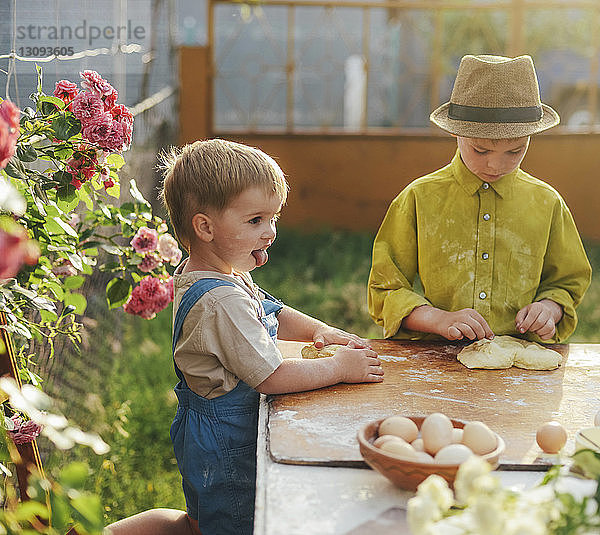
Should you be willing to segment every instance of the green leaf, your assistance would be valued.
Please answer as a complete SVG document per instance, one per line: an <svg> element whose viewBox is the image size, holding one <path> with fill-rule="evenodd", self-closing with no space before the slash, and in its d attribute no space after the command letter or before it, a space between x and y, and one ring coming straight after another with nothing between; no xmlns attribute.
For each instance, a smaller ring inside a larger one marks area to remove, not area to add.
<svg viewBox="0 0 600 535"><path fill-rule="evenodd" d="M106 244L102 243L104 244L100 244L100 247L107 252L114 255L120 256L123 254L123 250L117 246L114 246L110 244Z"/></svg>
<svg viewBox="0 0 600 535"><path fill-rule="evenodd" d="M70 518L70 510L68 502L65 496L53 492L50 496L51 522L52 527L59 533L66 533Z"/></svg>
<svg viewBox="0 0 600 535"><path fill-rule="evenodd" d="M89 194L88 189L86 184L85 184L78 190L76 190L76 194L79 199L84 202L87 208L91 211L93 208L93 202Z"/></svg>
<svg viewBox="0 0 600 535"><path fill-rule="evenodd" d="M87 301L83 294L66 292L64 300L65 305L75 307L75 313L79 315L83 315L87 306Z"/></svg>
<svg viewBox="0 0 600 535"><path fill-rule="evenodd" d="M109 165L114 168L119 169L125 164L125 161L121 154L113 153L108 156L106 160Z"/></svg>
<svg viewBox="0 0 600 535"><path fill-rule="evenodd" d="M15 178L23 180L27 179L26 171L22 163L17 158L12 158L7 164L4 170L9 176Z"/></svg>
<svg viewBox="0 0 600 535"><path fill-rule="evenodd" d="M67 252L67 256L73 267L79 271L83 271L83 263L81 258L78 254L69 252Z"/></svg>
<svg viewBox="0 0 600 535"><path fill-rule="evenodd" d="M53 312L45 310L40 310L40 315L42 322L47 323L51 323L55 322L58 318L57 314Z"/></svg>
<svg viewBox="0 0 600 535"><path fill-rule="evenodd" d="M65 105L64 101L58 97L52 96L41 96L38 100L37 104L38 108L44 116L52 115L60 110L64 109Z"/></svg>
<svg viewBox="0 0 600 535"><path fill-rule="evenodd" d="M67 222L63 221L60 217L56 216L52 218L61 229L63 229L64 233L76 238L80 238L78 234Z"/></svg>
<svg viewBox="0 0 600 535"><path fill-rule="evenodd" d="M56 138L62 140L68 140L72 137L80 133L81 129L81 122L70 113L62 113L53 120L51 126Z"/></svg>
<svg viewBox="0 0 600 535"><path fill-rule="evenodd" d="M600 453L590 449L583 449L575 452L572 456L575 467L577 467L585 477L596 479L600 479Z"/></svg>
<svg viewBox="0 0 600 535"><path fill-rule="evenodd" d="M150 205L148 201L144 198L142 194L137 187L137 185L134 179L130 179L130 184L129 191L134 200L138 202L146 205L150 208Z"/></svg>
<svg viewBox="0 0 600 535"><path fill-rule="evenodd" d="M80 201L77 195L72 199L60 199L62 198L57 199L57 207L64 213L69 213L76 209Z"/></svg>
<svg viewBox="0 0 600 535"><path fill-rule="evenodd" d="M114 278L107 284L106 293L109 309L114 309L124 304L129 296L131 289L131 284L124 279L118 278Z"/></svg>
<svg viewBox="0 0 600 535"><path fill-rule="evenodd" d="M33 500L27 500L29 501L20 502L16 511L16 519L22 522L32 520L36 517L47 518L49 514L47 507L41 503L37 502Z"/></svg>
<svg viewBox="0 0 600 535"><path fill-rule="evenodd" d="M62 486L70 488L81 489L83 488L90 472L88 465L83 462L71 462L61 471L58 477L58 481Z"/></svg>
<svg viewBox="0 0 600 535"><path fill-rule="evenodd" d="M77 496L71 500L71 506L78 514L73 515L74 519L79 521L86 533L101 533L104 526L103 517L103 510L101 502L98 496L87 493Z"/></svg>
<svg viewBox="0 0 600 535"><path fill-rule="evenodd" d="M17 158L23 162L32 162L37 160L38 158L36 150L29 144L21 144L17 146L17 150L16 152Z"/></svg>
<svg viewBox="0 0 600 535"><path fill-rule="evenodd" d="M73 185L69 184L58 188L57 192L58 198L66 202L71 202L76 198L77 190Z"/></svg>
<svg viewBox="0 0 600 535"><path fill-rule="evenodd" d="M63 145L58 145L60 146L55 147L53 151L54 153L54 157L59 160L64 161L71 157L73 153L73 149L67 146Z"/></svg>
<svg viewBox="0 0 600 535"><path fill-rule="evenodd" d="M117 199L120 197L120 185L116 182L115 185L107 189L106 190L107 194Z"/></svg>
<svg viewBox="0 0 600 535"><path fill-rule="evenodd" d="M64 295L64 291L62 285L56 282L52 281L48 281L46 284L51 291L57 299L62 301L62 299Z"/></svg>
<svg viewBox="0 0 600 535"><path fill-rule="evenodd" d="M64 284L65 288L70 289L76 289L81 287L85 281L85 277L79 276L69 276L71 277L67 277L64 281Z"/></svg>

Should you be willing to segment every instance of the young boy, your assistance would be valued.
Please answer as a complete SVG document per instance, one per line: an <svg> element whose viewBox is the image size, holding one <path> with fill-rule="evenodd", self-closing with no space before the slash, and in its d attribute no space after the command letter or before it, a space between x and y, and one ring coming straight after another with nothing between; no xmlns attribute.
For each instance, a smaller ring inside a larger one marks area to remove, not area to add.
<svg viewBox="0 0 600 535"><path fill-rule="evenodd" d="M591 269L572 217L562 198L552 187L519 169L528 148L530 136L559 124L558 113L540 102L538 84L532 60L528 55L515 58L466 55L461 61L450 100L431 114L431 121L457 137L458 150L450 164L409 184L393 201L375 239L368 291L369 312L376 323L383 326L384 336L404 339L445 338L450 340L491 338L496 334L511 334L547 342L562 342L574 331L577 321L575 309L590 283ZM415 292L412 287L418 273L425 295Z"/></svg>
<svg viewBox="0 0 600 535"><path fill-rule="evenodd" d="M259 150L236 143L216 139L191 144L165 158L165 178L162 192L176 235L190 256L176 269L175 280L173 349L176 372L180 380L176 388L179 406L170 431L186 497L188 515L204 535L245 535L253 532L255 484L255 463L259 393L271 394L310 390L342 382L381 382L383 372L376 353L360 337L329 326L290 308L257 287L248 273L268 261L268 249L276 237L276 221L287 196L288 187L282 172L274 160ZM276 345L276 337L289 340L313 341L318 348L326 344L346 344L332 357L313 360L283 359Z"/></svg>

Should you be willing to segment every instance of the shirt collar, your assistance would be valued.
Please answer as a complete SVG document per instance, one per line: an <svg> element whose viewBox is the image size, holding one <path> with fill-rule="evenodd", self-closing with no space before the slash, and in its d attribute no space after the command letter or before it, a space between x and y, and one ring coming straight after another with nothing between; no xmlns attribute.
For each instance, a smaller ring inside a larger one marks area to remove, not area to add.
<svg viewBox="0 0 600 535"><path fill-rule="evenodd" d="M471 196L475 194L480 189L484 182L467 168L460 156L458 148L451 164L453 173L456 179L463 189ZM489 183L491 188L502 198L509 198L512 192L514 183L519 169L518 168L493 183Z"/></svg>

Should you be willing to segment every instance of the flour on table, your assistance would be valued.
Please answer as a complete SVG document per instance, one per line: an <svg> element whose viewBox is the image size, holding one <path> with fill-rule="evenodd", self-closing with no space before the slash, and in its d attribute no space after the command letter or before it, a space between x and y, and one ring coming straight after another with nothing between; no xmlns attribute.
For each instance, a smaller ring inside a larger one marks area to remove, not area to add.
<svg viewBox="0 0 600 535"><path fill-rule="evenodd" d="M562 357L558 352L544 347L536 343L518 339L510 336L496 336L493 340L485 339L479 340L462 349L457 356L458 361L469 368L498 369L505 369L514 366L520 368L535 370L551 370L559 367Z"/></svg>

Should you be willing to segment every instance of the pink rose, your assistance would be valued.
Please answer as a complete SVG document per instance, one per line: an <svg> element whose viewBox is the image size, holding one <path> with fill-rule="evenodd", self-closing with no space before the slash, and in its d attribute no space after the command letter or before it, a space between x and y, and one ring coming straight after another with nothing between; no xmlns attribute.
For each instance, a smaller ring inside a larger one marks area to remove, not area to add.
<svg viewBox="0 0 600 535"><path fill-rule="evenodd" d="M84 89L96 94L103 102L105 110L110 110L115 104L118 97L118 94L116 90L109 82L104 79L95 71L90 70L86 70L80 73L81 79L82 77L81 85Z"/></svg>
<svg viewBox="0 0 600 535"><path fill-rule="evenodd" d="M150 253L145 254L141 262L138 266L139 269L144 272L149 272L153 270L161 264L161 259L157 254L153 252L148 252Z"/></svg>
<svg viewBox="0 0 600 535"><path fill-rule="evenodd" d="M18 108L10 101L4 100L0 105L0 169L4 168L15 153L16 143L19 136L19 125L20 113Z"/></svg>
<svg viewBox="0 0 600 535"><path fill-rule="evenodd" d="M31 265L36 263L40 254L39 247L36 243L29 240L26 230L14 221L6 228L0 228L0 279L14 278L24 263Z"/></svg>
<svg viewBox="0 0 600 535"><path fill-rule="evenodd" d="M75 96L71 104L71 110L75 117L79 119L83 125L91 121L104 114L104 104L98 95L87 91L85 92L81 92Z"/></svg>
<svg viewBox="0 0 600 535"><path fill-rule="evenodd" d="M87 140L93 143L96 143L105 149L104 145L111 132L112 124L112 118L109 112L105 112L100 114L99 114L83 123L82 136Z"/></svg>
<svg viewBox="0 0 600 535"><path fill-rule="evenodd" d="M128 108L123 105L116 105L110 110L114 120L122 125L124 142L127 148L131 145L132 139L133 128L134 118L130 112Z"/></svg>
<svg viewBox="0 0 600 535"><path fill-rule="evenodd" d="M15 414L11 418L14 425L14 429L8 431L9 436L10 436L15 444L23 444L31 442L38 437L42 429L40 425L31 420L23 422L22 418Z"/></svg>
<svg viewBox="0 0 600 535"><path fill-rule="evenodd" d="M140 228L130 242L132 246L137 253L142 253L154 251L156 250L158 243L158 235L157 231L144 226Z"/></svg>
<svg viewBox="0 0 600 535"><path fill-rule="evenodd" d="M161 235L159 239L157 248L161 256L164 260L168 262L172 265L177 265L180 261L182 257L182 253L178 246L177 241L170 234L166 233Z"/></svg>
<svg viewBox="0 0 600 535"><path fill-rule="evenodd" d="M53 95L63 100L66 104L70 104L75 97L77 96L78 92L78 88L76 84L70 81L66 80L61 80L56 83Z"/></svg>
<svg viewBox="0 0 600 535"><path fill-rule="evenodd" d="M156 313L165 308L173 299L172 282L172 278L165 280L150 276L146 276L140 281L139 285L134 288L129 298L123 307L126 312L146 319L150 319L154 317Z"/></svg>

